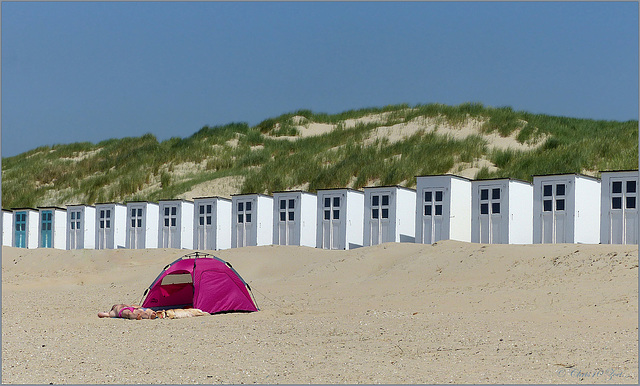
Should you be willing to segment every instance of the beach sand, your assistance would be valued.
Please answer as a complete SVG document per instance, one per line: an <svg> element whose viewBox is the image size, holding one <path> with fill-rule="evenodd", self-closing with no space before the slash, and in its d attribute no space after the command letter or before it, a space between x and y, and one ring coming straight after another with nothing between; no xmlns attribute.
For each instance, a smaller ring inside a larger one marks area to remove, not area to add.
<svg viewBox="0 0 640 386"><path fill-rule="evenodd" d="M638 383L638 246L590 245L485 245L443 240L433 245L392 243L346 251L329 251L303 247L261 246L218 251L214 254L230 262L251 286L261 311L179 319L147 320L99 319L96 314L120 302L136 303L164 266L190 251L169 249L80 251L30 250L2 247L2 383L18 383L454 383Z"/></svg>

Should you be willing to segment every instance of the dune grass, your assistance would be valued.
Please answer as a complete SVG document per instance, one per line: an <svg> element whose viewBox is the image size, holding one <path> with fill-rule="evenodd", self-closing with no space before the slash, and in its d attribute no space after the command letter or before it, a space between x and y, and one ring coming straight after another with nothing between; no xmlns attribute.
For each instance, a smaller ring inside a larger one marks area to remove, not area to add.
<svg viewBox="0 0 640 386"><path fill-rule="evenodd" d="M205 126L187 138L173 138L160 142L152 134L104 141L94 144L87 142L40 147L14 157L2 158L2 206L6 208L44 205L64 205L74 203L117 202L174 198L200 183L221 177L236 176L244 178L242 193L268 193L307 185L309 192L324 188L390 185L415 186L415 175L448 173L458 163L487 158L499 169L491 173L486 167L478 173L477 178L508 177L531 180L533 174L596 172L600 170L636 169L638 164L638 121L617 122L549 116L513 110L509 107L486 107L479 103L466 103L456 106L433 104L411 106L403 104L351 110L336 114L315 113L309 110L300 110L267 119L253 127L241 122L218 126ZM544 140L543 145L529 151L491 149L481 136L471 136L461 140L437 134L421 132L392 144L385 138L365 143L377 127L412 121L419 118L436 118L440 124L456 128L471 119L483 122L482 132L496 132L503 136L513 135L522 143ZM294 140L278 138L282 136L295 137L299 135L297 126L313 122L335 125L335 129L322 135ZM358 123L347 128L345 121L377 116L378 123Z"/></svg>

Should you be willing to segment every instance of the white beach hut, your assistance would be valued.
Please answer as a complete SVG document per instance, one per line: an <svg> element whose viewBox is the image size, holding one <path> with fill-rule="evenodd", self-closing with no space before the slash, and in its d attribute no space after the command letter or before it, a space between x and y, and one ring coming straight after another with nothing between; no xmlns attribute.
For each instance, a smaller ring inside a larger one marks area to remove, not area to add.
<svg viewBox="0 0 640 386"><path fill-rule="evenodd" d="M158 248L193 249L193 228L194 206L193 202L179 199L173 199L171 200L163 200L159 201L160 219L158 237Z"/></svg>
<svg viewBox="0 0 640 386"><path fill-rule="evenodd" d="M194 233L194 248L201 250L218 250L231 248L231 233L232 205L231 200L219 197L200 197L194 199L195 212L193 225Z"/></svg>
<svg viewBox="0 0 640 386"><path fill-rule="evenodd" d="M471 241L476 243L499 244L531 244L533 239L533 185L529 182L511 179L493 179L489 180L478 180L472 181L472 228Z"/></svg>
<svg viewBox="0 0 640 386"><path fill-rule="evenodd" d="M638 224L638 181L639 179L638 170L632 171L613 171L601 172L601 229L600 242L604 244L638 244L638 233L639 229Z"/></svg>
<svg viewBox="0 0 640 386"><path fill-rule="evenodd" d="M13 240L14 232L13 228L14 224L13 219L13 212L6 209L2 209L2 246L13 246Z"/></svg>
<svg viewBox="0 0 640 386"><path fill-rule="evenodd" d="M125 248L126 240L126 206L118 203L100 203L95 205L96 213L95 230L96 228L95 245L95 249L110 249Z"/></svg>
<svg viewBox="0 0 640 386"><path fill-rule="evenodd" d="M13 218L13 212L9 210L2 209L2 246L13 246L13 238L14 234L13 225L14 227Z"/></svg>
<svg viewBox="0 0 640 386"><path fill-rule="evenodd" d="M67 236L66 249L95 249L96 233L96 211L95 207L87 205L67 205Z"/></svg>
<svg viewBox="0 0 640 386"><path fill-rule="evenodd" d="M261 194L241 194L232 196L232 241L231 248L237 248L247 246L251 246L272 245L273 239L273 197Z"/></svg>
<svg viewBox="0 0 640 386"><path fill-rule="evenodd" d="M364 193L358 190L348 189L321 189L317 191L317 226L316 247L324 249L342 249L347 250L363 246L364 204Z"/></svg>
<svg viewBox="0 0 640 386"><path fill-rule="evenodd" d="M317 196L311 193L300 191L273 192L273 245L291 245L316 247L317 208Z"/></svg>
<svg viewBox="0 0 640 386"><path fill-rule="evenodd" d="M534 193L533 212L533 243L588 243L597 244L600 240L600 208L601 194L600 181L592 177L576 174L562 174L558 175L543 175L533 176Z"/></svg>
<svg viewBox="0 0 640 386"><path fill-rule="evenodd" d="M389 242L415 242L416 198L416 190L398 186L384 186L380 187L364 187L364 247Z"/></svg>
<svg viewBox="0 0 640 386"><path fill-rule="evenodd" d="M126 248L131 249L136 249L157 248L159 233L158 229L159 225L159 206L157 203L142 201L132 201L126 203L127 218L126 233Z"/></svg>
<svg viewBox="0 0 640 386"><path fill-rule="evenodd" d="M471 242L471 180L453 175L437 175L433 176L417 176L416 216L416 243L432 244L440 240L448 239Z"/></svg>
<svg viewBox="0 0 640 386"><path fill-rule="evenodd" d="M30 208L13 208L14 218L14 223L13 230L14 228L13 246L15 247L32 249L37 248L39 244L38 239L39 213L36 209Z"/></svg>
<svg viewBox="0 0 640 386"><path fill-rule="evenodd" d="M67 237L67 214L66 209L55 207L38 207L40 220L39 225L39 248L45 248L66 249L67 245L66 241Z"/></svg>

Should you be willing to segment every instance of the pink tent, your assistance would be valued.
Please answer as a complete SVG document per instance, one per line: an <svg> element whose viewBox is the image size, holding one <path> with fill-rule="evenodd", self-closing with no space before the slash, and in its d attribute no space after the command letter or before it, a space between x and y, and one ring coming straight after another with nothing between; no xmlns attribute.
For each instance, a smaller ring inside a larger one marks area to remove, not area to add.
<svg viewBox="0 0 640 386"><path fill-rule="evenodd" d="M250 288L230 264L212 255L197 252L183 256L167 266L144 293L146 297L141 306L156 309L164 309L190 307L196 308L209 313L214 313L238 311L245 311L249 312L258 310L249 293Z"/></svg>

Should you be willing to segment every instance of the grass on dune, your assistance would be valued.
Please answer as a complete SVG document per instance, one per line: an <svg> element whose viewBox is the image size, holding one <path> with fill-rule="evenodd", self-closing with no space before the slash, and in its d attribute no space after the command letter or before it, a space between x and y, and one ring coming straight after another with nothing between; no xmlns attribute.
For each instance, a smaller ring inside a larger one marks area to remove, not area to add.
<svg viewBox="0 0 640 386"><path fill-rule="evenodd" d="M410 106L405 104L351 110L336 114L316 113L309 110L300 110L267 119L253 127L241 122L218 126L205 126L189 137L158 141L154 135L107 140L94 144L87 142L40 147L14 157L2 158L2 204L4 208L40 205L44 202L61 206L72 203L121 202L128 200L154 200L174 197L191 189L197 184L220 177L235 176L243 178L242 193L267 193L307 185L309 190L351 186L359 188L373 184L415 186L415 175L448 173L458 162L472 162L482 157L490 160L499 170L490 173L486 167L478 173L477 178L508 177L531 180L533 174L596 172L600 170L636 169L638 164L638 121L617 122L551 116L514 110L509 107L486 107L479 103L466 103L456 106L432 104ZM543 145L529 151L491 149L480 135L461 140L436 134L420 132L401 141L390 143L386 138L365 142L376 127L412 121L420 117L437 119L440 124L457 127L472 119L483 122L481 132L496 132L503 136L514 135L522 143L544 140ZM296 126L313 122L335 125L335 129L322 135L291 140L276 137L300 135ZM362 121L347 128L345 120L356 120L373 115L379 118L379 122Z"/></svg>

